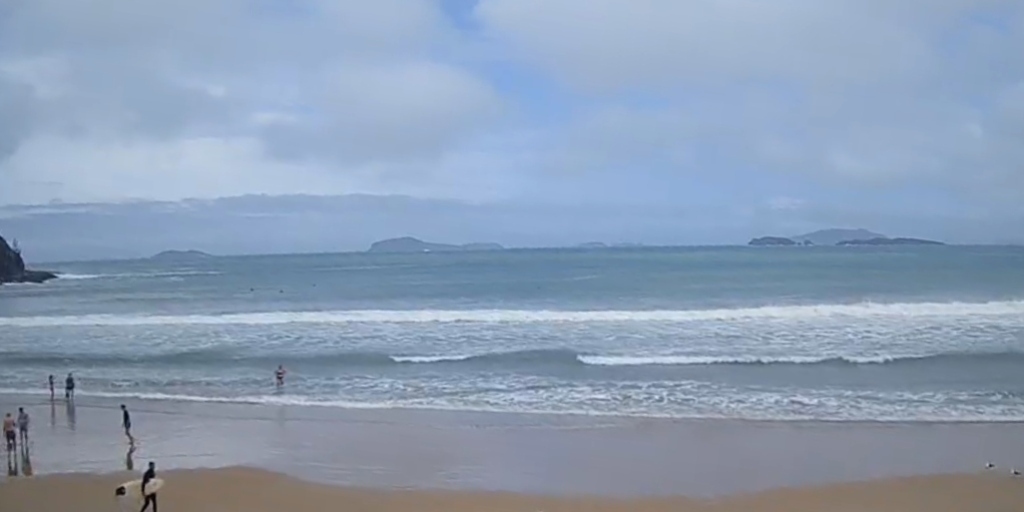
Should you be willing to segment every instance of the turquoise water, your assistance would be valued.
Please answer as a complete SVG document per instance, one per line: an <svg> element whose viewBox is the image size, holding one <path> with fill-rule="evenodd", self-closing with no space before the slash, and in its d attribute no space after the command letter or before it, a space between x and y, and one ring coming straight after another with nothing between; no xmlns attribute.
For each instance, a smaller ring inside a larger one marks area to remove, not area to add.
<svg viewBox="0 0 1024 512"><path fill-rule="evenodd" d="M927 247L923 248L725 248L520 251L405 255L349 254L218 258L181 264L134 261L66 263L55 266L65 277L41 286L20 285L0 287L0 392L43 392L46 375L75 371L82 394L182 400L310 404L337 407L398 407L651 416L851 420L1024 421L1024 250L1018 248ZM277 391L271 373L278 363L290 369L288 385Z"/></svg>

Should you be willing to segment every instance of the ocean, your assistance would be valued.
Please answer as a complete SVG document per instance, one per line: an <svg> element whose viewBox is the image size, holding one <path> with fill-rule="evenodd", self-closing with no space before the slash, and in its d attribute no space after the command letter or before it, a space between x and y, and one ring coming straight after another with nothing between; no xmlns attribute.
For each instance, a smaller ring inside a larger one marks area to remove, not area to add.
<svg viewBox="0 0 1024 512"><path fill-rule="evenodd" d="M43 285L0 286L0 393L46 394L46 376L53 373L60 388L66 372L75 372L79 395L164 400L304 405L346 408L405 408L654 417L715 418L791 421L1024 421L1024 249L1005 247L752 248L747 247L579 250L515 250L496 252L400 254L339 254L227 257L176 263L146 260L65 263L48 266L65 276ZM279 363L289 370L286 386L276 390L272 373Z"/></svg>

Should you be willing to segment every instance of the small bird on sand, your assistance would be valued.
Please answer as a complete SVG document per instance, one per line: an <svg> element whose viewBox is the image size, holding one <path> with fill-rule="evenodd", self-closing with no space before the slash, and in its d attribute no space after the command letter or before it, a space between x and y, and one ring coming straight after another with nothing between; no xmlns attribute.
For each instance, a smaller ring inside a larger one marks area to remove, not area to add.
<svg viewBox="0 0 1024 512"><path fill-rule="evenodd" d="M995 467L993 463L989 462L986 464L986 468L989 469L993 469Z"/></svg>
<svg viewBox="0 0 1024 512"><path fill-rule="evenodd" d="M1019 476L1021 475L1020 471L1016 470L1017 469L1012 469L1011 472L1011 474L1015 476Z"/></svg>

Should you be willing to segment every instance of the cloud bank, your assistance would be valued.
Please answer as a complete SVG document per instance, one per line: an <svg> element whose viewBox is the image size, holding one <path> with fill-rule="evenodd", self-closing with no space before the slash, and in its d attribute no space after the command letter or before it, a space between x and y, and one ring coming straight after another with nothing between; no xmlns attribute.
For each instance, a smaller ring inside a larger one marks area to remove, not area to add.
<svg viewBox="0 0 1024 512"><path fill-rule="evenodd" d="M1016 0L778 0L725 0L690 2L671 0L377 0L226 0L138 1L7 0L0 7L0 204L205 199L250 194L400 194L426 199L483 203L634 207L685 205L712 212L748 209L912 213L935 219L1015 218L1024 207L1024 4Z"/></svg>

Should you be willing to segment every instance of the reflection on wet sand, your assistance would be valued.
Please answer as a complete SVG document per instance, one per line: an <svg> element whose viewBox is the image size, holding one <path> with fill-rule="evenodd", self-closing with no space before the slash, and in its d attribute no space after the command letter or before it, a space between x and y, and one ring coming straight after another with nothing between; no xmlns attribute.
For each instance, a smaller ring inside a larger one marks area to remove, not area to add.
<svg viewBox="0 0 1024 512"><path fill-rule="evenodd" d="M14 450L7 450L7 473L9 477L15 477L18 475L17 458L15 454Z"/></svg>
<svg viewBox="0 0 1024 512"><path fill-rule="evenodd" d="M30 456L30 449L28 444L23 444L21 450L21 456L22 474L25 476L32 476L34 473Z"/></svg>
<svg viewBox="0 0 1024 512"><path fill-rule="evenodd" d="M56 428L56 404L51 398L50 407L50 424L51 428Z"/></svg>
<svg viewBox="0 0 1024 512"><path fill-rule="evenodd" d="M67 425L70 430L75 430L76 426L76 408L73 399L66 402L66 411Z"/></svg>
<svg viewBox="0 0 1024 512"><path fill-rule="evenodd" d="M133 456L136 449L135 444L130 444L126 454L125 461L125 467L127 471L134 471L134 461Z"/></svg>

